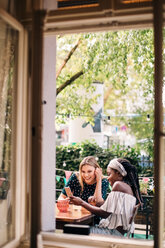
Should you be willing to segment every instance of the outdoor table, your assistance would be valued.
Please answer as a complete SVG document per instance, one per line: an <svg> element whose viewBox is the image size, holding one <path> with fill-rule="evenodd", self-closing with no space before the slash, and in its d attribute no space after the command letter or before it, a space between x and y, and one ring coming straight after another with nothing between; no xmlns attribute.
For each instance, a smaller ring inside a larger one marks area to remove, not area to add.
<svg viewBox="0 0 165 248"><path fill-rule="evenodd" d="M55 208L56 224L56 229L63 229L64 225L67 224L76 224L93 225L94 223L94 215L90 212L84 208L79 206L79 207L72 204L70 204L67 212L60 212L57 207L57 204L55 204Z"/></svg>

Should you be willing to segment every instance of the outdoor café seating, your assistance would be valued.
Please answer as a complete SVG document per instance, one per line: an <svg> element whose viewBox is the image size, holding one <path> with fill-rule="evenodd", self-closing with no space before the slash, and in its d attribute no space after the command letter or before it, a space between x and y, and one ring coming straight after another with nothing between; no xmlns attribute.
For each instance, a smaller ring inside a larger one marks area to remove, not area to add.
<svg viewBox="0 0 165 248"><path fill-rule="evenodd" d="M133 218L134 218L135 226L135 230L133 234L132 235L128 234L126 235L127 237L145 239L153 239L153 204L154 196L152 195L142 195L143 201L143 209L139 208L137 210ZM76 205L74 208L73 205L69 207L69 211L70 212L61 214L57 208L57 205L56 208L56 229L63 229L64 225L67 224L72 224L89 225L93 225L94 223L94 215L90 214L90 212L86 210L86 214L85 211L76 210ZM65 174L66 178L63 176L57 176L58 178L57 177L58 181L60 178L65 181L64 182L65 184L68 175L67 174L64 169ZM56 188L56 192L58 196L61 193L62 189L60 189ZM71 214L71 210L73 211Z"/></svg>

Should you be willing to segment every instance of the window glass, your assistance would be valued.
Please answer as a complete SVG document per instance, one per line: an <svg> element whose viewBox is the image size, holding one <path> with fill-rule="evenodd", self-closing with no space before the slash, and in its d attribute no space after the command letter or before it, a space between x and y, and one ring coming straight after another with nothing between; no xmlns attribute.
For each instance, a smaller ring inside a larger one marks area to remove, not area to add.
<svg viewBox="0 0 165 248"><path fill-rule="evenodd" d="M15 112L14 114L16 97L15 95L16 79L16 75L18 43L18 32L0 18L0 247L6 243L11 240L15 237L15 218L14 214L15 204L14 200L15 198L15 183L14 176L15 178L14 159L15 155L14 148L14 135L15 131L14 127L15 119Z"/></svg>
<svg viewBox="0 0 165 248"><path fill-rule="evenodd" d="M79 7L77 8L90 7L94 7L99 6L99 1L97 0L87 1L89 0L83 1L85 0L81 1L83 0L74 1L66 0L68 1L62 0L58 1L57 0L58 6L58 8L72 8Z"/></svg>

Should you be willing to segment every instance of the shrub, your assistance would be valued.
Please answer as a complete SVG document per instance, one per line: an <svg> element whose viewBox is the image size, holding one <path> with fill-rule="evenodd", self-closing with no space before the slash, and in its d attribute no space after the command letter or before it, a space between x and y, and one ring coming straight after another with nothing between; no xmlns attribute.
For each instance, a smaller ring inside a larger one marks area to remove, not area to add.
<svg viewBox="0 0 165 248"><path fill-rule="evenodd" d="M141 167L139 162L140 158L140 151L137 149L130 147L128 147L117 145L111 147L113 148L109 149L104 149L100 147L93 141L94 142L88 141L84 141L86 142L78 143L73 145L63 146L57 146L56 149L56 168L59 169L73 171L78 171L80 162L81 162L83 158L90 155L93 156L97 157L99 165L100 165L103 170L103 174L106 174L106 169L108 164L110 160L116 157L122 157L128 159L137 169L139 174L140 173L145 172L145 170L142 166ZM57 175L61 176L61 178L58 182L56 179L56 188L61 190L64 186L64 182L65 172L63 171L58 171L57 169L56 174Z"/></svg>

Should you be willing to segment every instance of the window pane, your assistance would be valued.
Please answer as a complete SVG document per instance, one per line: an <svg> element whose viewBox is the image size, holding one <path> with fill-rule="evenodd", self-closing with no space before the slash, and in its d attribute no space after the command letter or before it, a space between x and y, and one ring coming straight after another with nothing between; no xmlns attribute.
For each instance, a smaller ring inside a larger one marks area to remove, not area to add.
<svg viewBox="0 0 165 248"><path fill-rule="evenodd" d="M95 6L94 7L99 5L99 1L97 0L75 0L69 1L71 0L67 1L69 0L65 1L67 0L61 0L57 1L58 3L58 8L67 8L71 7L69 8L78 7L80 8L85 7L91 7Z"/></svg>
<svg viewBox="0 0 165 248"><path fill-rule="evenodd" d="M15 218L14 214L15 204L14 200L15 184L14 176L15 172L14 165L14 138L13 134L15 133L14 128L15 108L15 104L16 96L15 98L16 76L16 66L18 46L18 32L15 30L1 19L0 20L0 246L13 239L15 235L15 229L14 231L15 222Z"/></svg>

